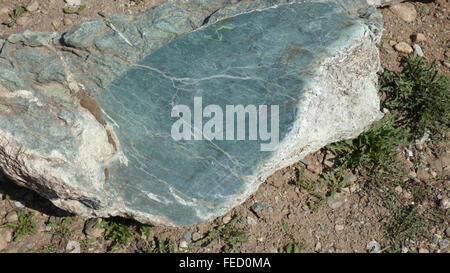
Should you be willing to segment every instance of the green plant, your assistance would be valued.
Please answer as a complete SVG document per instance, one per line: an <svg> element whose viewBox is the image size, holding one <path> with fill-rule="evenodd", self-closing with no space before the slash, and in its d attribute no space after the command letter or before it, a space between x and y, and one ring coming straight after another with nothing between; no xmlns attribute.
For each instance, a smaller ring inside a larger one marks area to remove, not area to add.
<svg viewBox="0 0 450 273"><path fill-rule="evenodd" d="M311 211L316 211L322 204L326 202L327 198L331 197L348 185L347 183L351 175L347 173L344 169L339 167L323 174L321 178L317 181L308 181L304 176L304 170L302 169L299 170L299 177L297 183L298 186L304 189L311 195L307 201L307 205Z"/></svg>
<svg viewBox="0 0 450 273"><path fill-rule="evenodd" d="M87 8L87 5L80 5L77 9L73 9L68 7L64 8L63 7L63 12L66 14L75 14L80 15L80 14L83 10Z"/></svg>
<svg viewBox="0 0 450 273"><path fill-rule="evenodd" d="M415 207L410 205L397 209L390 217L385 224L385 229L388 236L391 240L394 247L397 246L405 245L408 240L413 240L426 239L428 231L426 219L421 215L420 215Z"/></svg>
<svg viewBox="0 0 450 273"><path fill-rule="evenodd" d="M155 238L155 244L157 244L153 247L145 247L140 249L139 252L142 253L173 253L174 251L174 247L173 242L169 239L161 240L157 238Z"/></svg>
<svg viewBox="0 0 450 273"><path fill-rule="evenodd" d="M233 249L242 244L248 242L248 235L246 231L236 227L236 222L239 221L240 217L235 217L228 223L217 227L213 230L207 233L207 235L197 243L203 246L208 246L214 241L219 240L224 242L225 244L221 250L225 252L229 252Z"/></svg>
<svg viewBox="0 0 450 273"><path fill-rule="evenodd" d="M311 193L315 192L315 188L312 183L308 182L304 175L304 169L299 169L298 179L297 181L297 185L310 193Z"/></svg>
<svg viewBox="0 0 450 273"><path fill-rule="evenodd" d="M3 224L0 228L10 228L14 229L14 241L19 241L23 236L36 234L35 233L36 229L36 225L33 221L34 212L28 212L21 210L18 211L16 211L17 217L18 215L18 219L17 223L9 223Z"/></svg>
<svg viewBox="0 0 450 273"><path fill-rule="evenodd" d="M391 114L376 122L371 129L363 133L357 138L352 140L348 140L329 145L327 148L337 154L339 162L341 163L341 168L347 168L354 169L358 168L367 170L372 173L380 168L389 169L393 160L398 151L398 146L407 143L408 131L402 128L395 128L395 116Z"/></svg>
<svg viewBox="0 0 450 273"><path fill-rule="evenodd" d="M114 220L110 220L102 221L101 226L105 229L104 234L106 239L111 241L111 249L114 250L121 246L127 245L132 238L136 235L135 231L130 227L124 223L119 220L121 219L116 219Z"/></svg>
<svg viewBox="0 0 450 273"><path fill-rule="evenodd" d="M50 245L46 245L42 247L42 248L35 251L33 252L38 253L58 253L58 247L54 244L48 244Z"/></svg>
<svg viewBox="0 0 450 273"><path fill-rule="evenodd" d="M2 23L4 25L9 26L7 27L12 27L16 25L18 17L19 17L25 13L26 13L26 8L22 6L18 6L20 7L15 8L12 13L9 14L10 18L10 20Z"/></svg>
<svg viewBox="0 0 450 273"><path fill-rule="evenodd" d="M283 229L285 233L288 237L290 242L285 246L285 249L286 253L300 253L305 247L305 245L301 243L297 243L293 235L290 231L289 225L286 222L283 226Z"/></svg>
<svg viewBox="0 0 450 273"><path fill-rule="evenodd" d="M62 242L67 243L71 235L72 234L80 230L76 229L71 229L70 225L74 222L74 218L65 218L58 222L51 222L47 224L47 226L52 228L53 230L53 236L60 239Z"/></svg>
<svg viewBox="0 0 450 273"><path fill-rule="evenodd" d="M147 238L149 238L153 230L153 227L148 225L142 225L140 228L140 233Z"/></svg>
<svg viewBox="0 0 450 273"><path fill-rule="evenodd" d="M441 74L436 70L435 63L426 63L422 58L412 55L403 58L402 62L403 70L398 72L387 70L380 77L380 90L385 93L386 99L382 102L384 107L397 114L397 118L394 123L396 127L407 129L410 133L412 138L420 138L427 132L434 134L440 132L442 127L448 128L450 124L450 77Z"/></svg>

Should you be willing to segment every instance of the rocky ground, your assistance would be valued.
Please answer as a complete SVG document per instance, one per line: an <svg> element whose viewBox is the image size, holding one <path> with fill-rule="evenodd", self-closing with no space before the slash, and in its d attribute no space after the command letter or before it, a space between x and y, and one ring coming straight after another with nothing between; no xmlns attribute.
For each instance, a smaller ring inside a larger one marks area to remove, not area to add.
<svg viewBox="0 0 450 273"><path fill-rule="evenodd" d="M450 152L449 145L450 131L443 127L443 137L421 137L412 142L397 147L394 163L402 173L386 177L382 170L372 175L357 168L344 170L345 176L337 172L341 170L338 155L333 149L325 148L309 156L300 162L276 173L246 202L215 222L202 224L188 228L175 228L153 227L122 219L85 219L67 214L28 190L20 188L5 180L0 182L0 252L218 252L222 251L241 252L411 252L432 253L449 252L450 230L448 225L450 204ZM411 52L423 57L426 61L434 61L438 70L445 75L450 76L450 4L448 0L419 1L381 10L386 22L386 30L380 46L383 69L400 70L400 57ZM75 24L114 13L133 13L145 10L164 1L152 0L133 1L127 0L66 0L18 1L2 0L0 4L0 21L6 23L0 27L0 33L4 36L27 29L63 32Z"/></svg>

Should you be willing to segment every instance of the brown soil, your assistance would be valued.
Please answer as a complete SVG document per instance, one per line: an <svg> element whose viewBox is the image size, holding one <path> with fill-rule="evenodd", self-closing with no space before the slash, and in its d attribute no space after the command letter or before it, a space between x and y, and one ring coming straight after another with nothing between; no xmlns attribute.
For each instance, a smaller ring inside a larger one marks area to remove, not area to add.
<svg viewBox="0 0 450 273"><path fill-rule="evenodd" d="M410 173L412 178L401 181L400 187L393 193L357 173L353 174L351 181L333 197L313 211L307 204L314 199L309 193L297 185L300 170L304 170L304 174L309 181L317 181L329 164L324 162L327 153L323 150L309 156L304 160L274 174L251 198L224 217L210 223L205 223L189 228L177 228L155 227L149 238L137 236L126 245L115 250L122 252L138 252L145 248L154 246L156 241L170 240L174 246L173 251L200 252L220 252L226 242L217 240L207 246L190 242L188 250L179 249L179 245L187 233L205 236L211 231L232 219L237 219L235 226L247 232L248 241L230 250L234 252L283 252L291 241L303 246L302 252L367 252L367 244L371 241L377 241L385 251L392 246L384 226L395 209L412 203L423 211L436 212L440 217L429 230L430 236L446 237L449 217L439 206L439 199L450 197L450 181L444 181L449 174L450 152L448 142L435 145L426 144L403 148L397 161ZM418 19L412 23L404 23L387 8L381 10L386 22L386 30L381 43L381 56L383 67L398 70L401 55L392 48L390 41L412 43L411 36L417 33L424 33L427 39L420 44L428 61L436 61L441 72L449 74L449 69L443 65L450 55L450 3L445 0L430 3L414 2L418 13ZM0 225L7 222L5 217L15 210L33 211L37 230L36 234L25 236L21 240L9 243L4 252L65 252L67 242L56 235L54 228L46 226L50 222L60 221L68 215L33 193L8 183L0 183ZM42 0L37 11L28 13L22 25L12 27L0 26L0 31L4 36L27 29L62 32L83 21L101 18L100 12L105 14L141 12L165 0L144 0L139 5L127 0L82 0L88 7L79 15L68 15L61 12L65 4L63 0ZM75 231L66 238L80 243L84 252L107 252L111 242L100 236L86 236L83 232L87 219L75 217L69 227ZM408 243L407 252L449 252L450 248L440 248L432 238ZM11 10L20 5L26 6L30 1L26 0L15 1L3 0L0 7ZM418 200L414 195L416 188L422 189L425 195ZM8 20L7 12L0 10L0 21ZM255 204L264 204L261 210L254 209ZM289 227L290 237L284 229L285 224ZM129 221L130 227L137 224ZM392 199L394 204L386 204ZM20 203L27 205L22 209Z"/></svg>

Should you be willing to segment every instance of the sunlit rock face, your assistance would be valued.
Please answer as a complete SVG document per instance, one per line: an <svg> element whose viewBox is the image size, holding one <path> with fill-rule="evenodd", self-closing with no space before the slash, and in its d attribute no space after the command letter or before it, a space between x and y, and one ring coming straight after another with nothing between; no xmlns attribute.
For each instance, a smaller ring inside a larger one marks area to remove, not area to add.
<svg viewBox="0 0 450 273"><path fill-rule="evenodd" d="M124 216L151 223L178 226L190 225L213 219L246 200L268 176L332 142L355 137L381 117L376 87L379 60L376 45L382 30L381 18L374 8L365 1L243 1L236 4L210 0L206 1L172 1L136 16L117 15L105 20L84 23L63 34L27 32L13 35L3 42L0 63L0 169L16 183L35 190L61 208L86 216ZM230 110L240 108L247 110L242 120Z"/></svg>

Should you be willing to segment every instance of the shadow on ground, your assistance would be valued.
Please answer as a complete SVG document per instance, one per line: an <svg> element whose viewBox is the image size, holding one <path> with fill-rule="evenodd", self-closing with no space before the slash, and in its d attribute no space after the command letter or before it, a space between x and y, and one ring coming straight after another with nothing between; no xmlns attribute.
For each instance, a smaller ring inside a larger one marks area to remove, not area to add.
<svg viewBox="0 0 450 273"><path fill-rule="evenodd" d="M3 199L7 198L11 201L11 205L14 205L14 202L18 202L18 206L23 205L29 208L40 212L45 214L49 216L62 217L67 217L72 215L70 213L60 209L55 206L48 200L42 197L34 191L28 189L17 185L12 181L5 177L5 176L0 170L0 196L3 195Z"/></svg>

